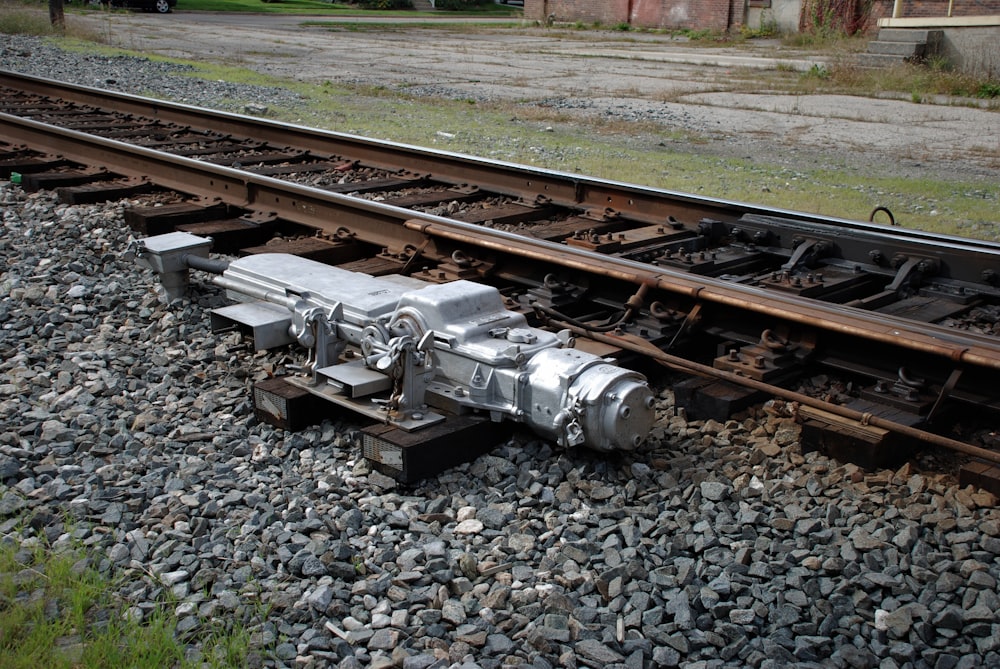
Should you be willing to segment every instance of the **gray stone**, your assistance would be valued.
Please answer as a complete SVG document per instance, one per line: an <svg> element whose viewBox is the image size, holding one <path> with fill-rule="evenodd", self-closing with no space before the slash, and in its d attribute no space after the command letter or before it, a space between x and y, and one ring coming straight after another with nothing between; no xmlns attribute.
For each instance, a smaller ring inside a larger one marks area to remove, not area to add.
<svg viewBox="0 0 1000 669"><path fill-rule="evenodd" d="M396 630L385 628L374 631L367 643L368 650L391 650L397 647L399 640L399 632Z"/></svg>
<svg viewBox="0 0 1000 669"><path fill-rule="evenodd" d="M912 616L909 608L904 607L891 612L880 610L875 611L875 625L876 629L887 632L894 638L900 639L904 638L908 635L913 622Z"/></svg>
<svg viewBox="0 0 1000 669"><path fill-rule="evenodd" d="M700 484L701 493L704 498L713 501L721 501L727 494L729 490L729 486L721 482L713 481L705 481Z"/></svg>
<svg viewBox="0 0 1000 669"><path fill-rule="evenodd" d="M610 648L604 644L594 639L584 639L574 644L573 648L576 653L582 657L590 661L600 663L612 663L624 661L624 656Z"/></svg>
<svg viewBox="0 0 1000 669"><path fill-rule="evenodd" d="M326 611L333 599L335 593L333 588L325 584L319 586L308 595L307 600L310 606L314 609L320 612Z"/></svg>
<svg viewBox="0 0 1000 669"><path fill-rule="evenodd" d="M294 644L288 643L281 643L276 646L274 650L274 654L278 659L286 661L294 659L297 655L297 650Z"/></svg>
<svg viewBox="0 0 1000 669"><path fill-rule="evenodd" d="M466 618L465 610L461 603L450 599L443 603L441 610L441 617L445 620L457 626L465 622Z"/></svg>

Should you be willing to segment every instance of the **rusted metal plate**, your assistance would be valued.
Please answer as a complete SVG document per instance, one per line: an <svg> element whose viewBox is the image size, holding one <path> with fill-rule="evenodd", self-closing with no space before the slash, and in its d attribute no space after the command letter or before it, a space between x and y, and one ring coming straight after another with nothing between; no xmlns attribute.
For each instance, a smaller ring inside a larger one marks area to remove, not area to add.
<svg viewBox="0 0 1000 669"><path fill-rule="evenodd" d="M680 269L697 275L718 277L739 275L742 281L748 281L751 274L755 274L765 267L768 260L767 256L759 251L728 247L721 247L710 251L668 248L649 261L656 265Z"/></svg>
<svg viewBox="0 0 1000 669"><path fill-rule="evenodd" d="M717 357L713 362L713 367L760 381L774 383L786 378L800 369L799 363L791 353L779 352L760 345L752 345L730 350L726 355Z"/></svg>
<svg viewBox="0 0 1000 669"><path fill-rule="evenodd" d="M758 285L771 289L810 298L842 302L848 300L856 294L870 291L871 284L884 283L883 278L867 273L849 272L832 267L825 267L814 272L805 271L789 272L776 271L759 278Z"/></svg>

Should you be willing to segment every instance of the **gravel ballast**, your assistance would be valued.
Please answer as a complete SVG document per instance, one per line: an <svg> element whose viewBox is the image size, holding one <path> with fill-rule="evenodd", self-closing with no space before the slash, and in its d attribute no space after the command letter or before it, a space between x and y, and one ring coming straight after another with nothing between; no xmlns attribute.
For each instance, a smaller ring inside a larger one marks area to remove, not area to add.
<svg viewBox="0 0 1000 669"><path fill-rule="evenodd" d="M181 103L240 113L266 111L271 104L292 108L301 103L299 94L280 88L227 82L220 80L211 81L189 75L195 70L192 66L125 55L109 56L105 55L68 52L36 37L17 35L0 35L0 69L7 69L23 74L103 89L153 97Z"/></svg>
<svg viewBox="0 0 1000 669"><path fill-rule="evenodd" d="M870 473L800 449L798 427L778 403L737 421L687 421L667 389L659 395L658 420L647 445L633 453L609 456L562 450L525 433L468 464L406 489L371 469L358 456L351 423L329 422L292 434L255 421L248 387L281 360L247 351L235 335L211 335L207 309L223 302L219 292L200 283L200 296L163 306L156 298L153 274L121 258L131 238L121 218L125 204L61 206L51 193L25 194L18 186L0 181L3 231L0 240L0 537L24 545L85 546L102 572L129 575L119 593L129 616L146 616L168 599L190 659L197 659L206 631L219 624L250 629L253 649L246 666L287 667L783 667L984 667L1000 665L1000 517L991 494L956 488L953 477L923 472L913 465ZM135 60L120 70L134 90L175 85L161 65Z"/></svg>

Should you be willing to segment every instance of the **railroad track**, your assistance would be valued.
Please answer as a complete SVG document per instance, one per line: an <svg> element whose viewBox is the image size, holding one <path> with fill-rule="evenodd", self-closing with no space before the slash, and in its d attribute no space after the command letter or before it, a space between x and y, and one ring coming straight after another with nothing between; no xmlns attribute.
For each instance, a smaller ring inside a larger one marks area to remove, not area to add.
<svg viewBox="0 0 1000 669"><path fill-rule="evenodd" d="M214 251L250 257L263 253L288 253L373 277L404 275L432 285L471 280L499 289L506 309L521 314L530 326L573 332L579 348L649 372L654 362L695 377L676 385L676 395L694 412L723 418L766 396L778 396L799 405L806 439L846 456L876 465L907 450L914 440L939 444L997 464L988 431L952 439L949 431L956 418L998 411L1000 402L993 380L1000 365L1000 244L780 210L500 163L292 126L0 72L0 174L18 173L26 189L57 188L65 201L79 203L125 196L147 199L126 218L140 234L155 235L177 229L214 240ZM795 390L817 374L835 375L849 391L821 389L811 397Z"/></svg>

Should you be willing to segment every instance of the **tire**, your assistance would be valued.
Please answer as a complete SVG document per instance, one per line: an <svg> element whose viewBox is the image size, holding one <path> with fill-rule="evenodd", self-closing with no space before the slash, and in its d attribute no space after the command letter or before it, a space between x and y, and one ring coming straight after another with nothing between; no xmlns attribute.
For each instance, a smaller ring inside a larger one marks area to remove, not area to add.
<svg viewBox="0 0 1000 669"><path fill-rule="evenodd" d="M172 10L168 1L169 0L156 0L154 7L156 12L161 13L168 13Z"/></svg>

